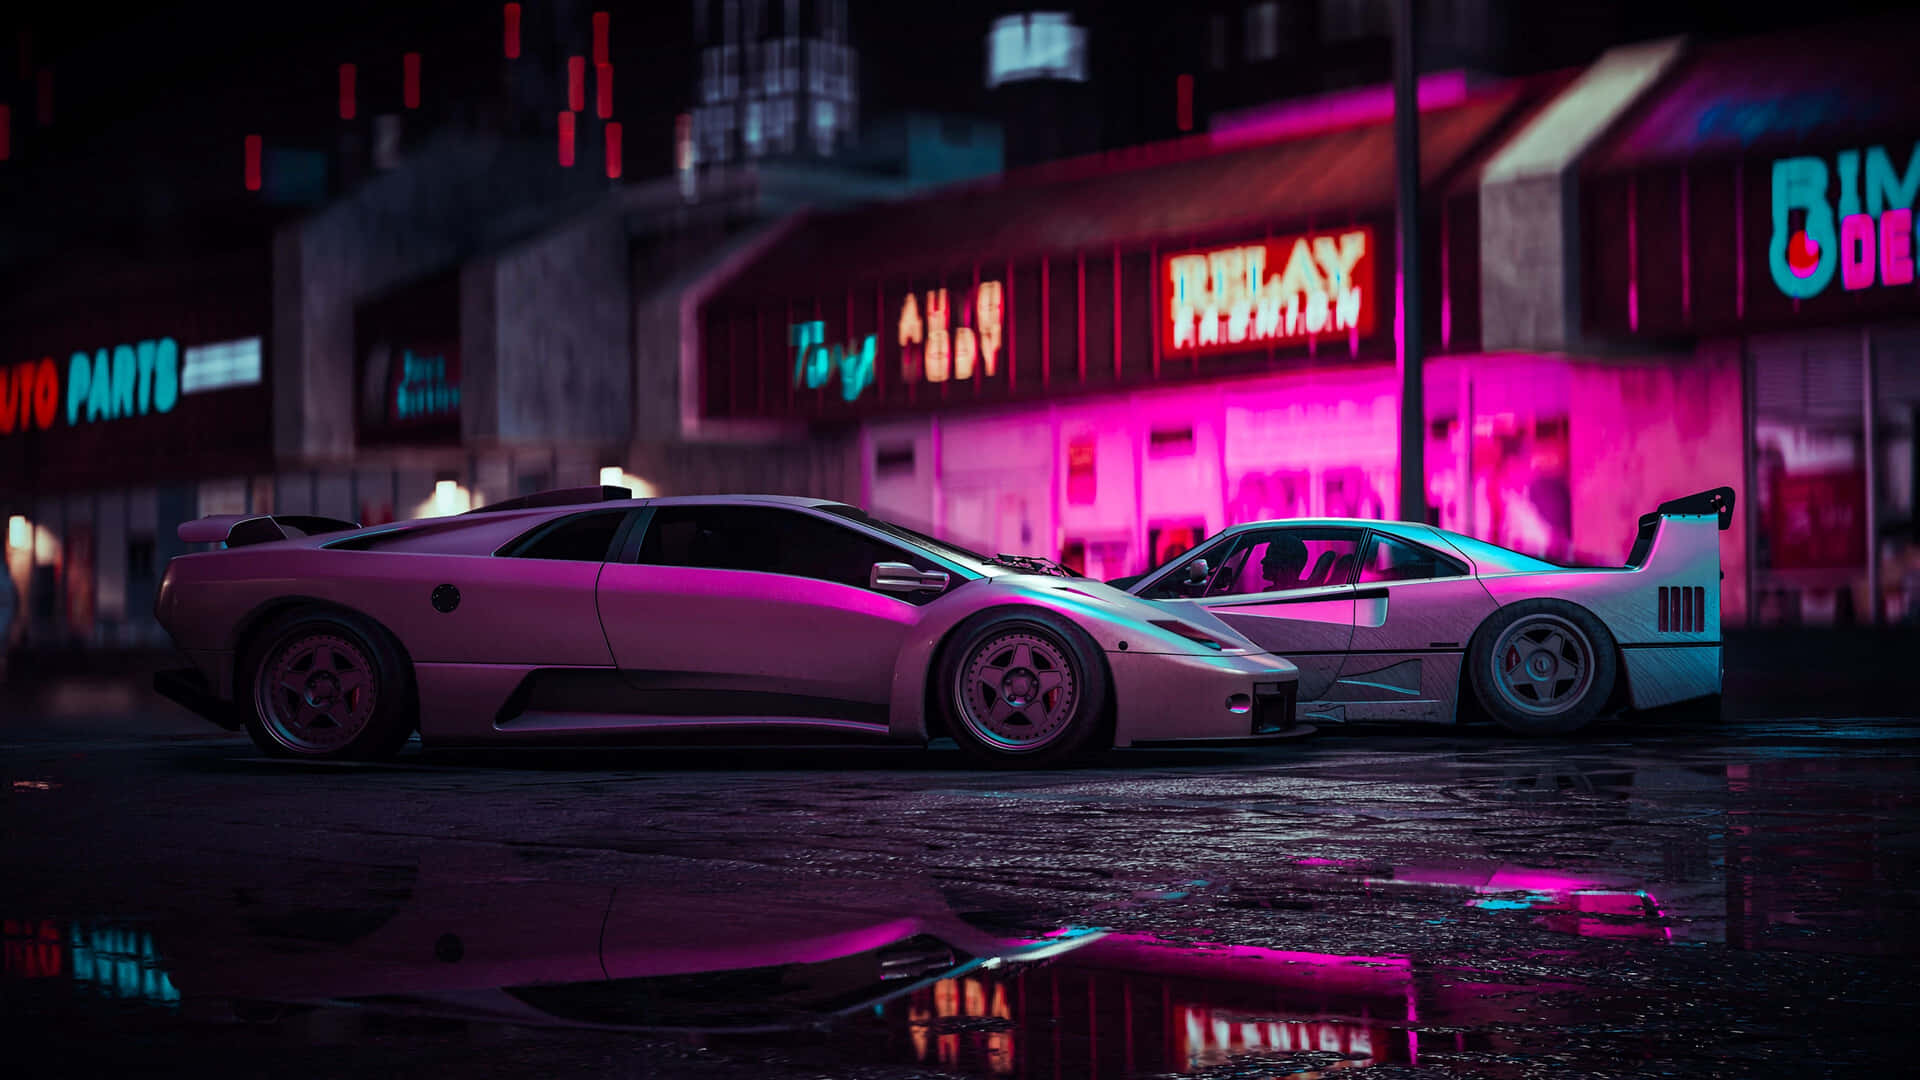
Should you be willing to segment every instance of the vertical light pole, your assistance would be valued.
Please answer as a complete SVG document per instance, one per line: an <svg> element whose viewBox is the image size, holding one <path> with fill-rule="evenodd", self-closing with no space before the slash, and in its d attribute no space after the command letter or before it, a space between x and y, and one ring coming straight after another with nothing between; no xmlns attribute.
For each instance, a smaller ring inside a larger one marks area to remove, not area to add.
<svg viewBox="0 0 1920 1080"><path fill-rule="evenodd" d="M1419 211L1420 172L1414 0L1393 0L1394 25L1393 52L1397 226L1398 337L1397 364L1400 386L1399 519L1424 522L1427 518L1424 466L1425 435L1421 322Z"/></svg>

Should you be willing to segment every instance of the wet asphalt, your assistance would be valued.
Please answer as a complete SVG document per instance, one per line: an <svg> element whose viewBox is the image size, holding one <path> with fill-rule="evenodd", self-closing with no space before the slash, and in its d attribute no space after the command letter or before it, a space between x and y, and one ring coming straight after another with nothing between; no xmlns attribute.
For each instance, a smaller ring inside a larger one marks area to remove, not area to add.
<svg viewBox="0 0 1920 1080"><path fill-rule="evenodd" d="M979 1077L1397 1077L1796 1076L1904 1074L1917 1045L1920 721L1895 719L1616 720L1574 739L1527 742L1489 730L1339 729L1264 747L1110 753L1061 771L988 773L965 770L954 751L637 749L468 755L406 753L396 764L320 766L264 761L249 744L141 694L79 683L29 702L0 698L0 917L5 918L0 1037L7 1075L380 1076L434 1070L452 1076Z"/></svg>

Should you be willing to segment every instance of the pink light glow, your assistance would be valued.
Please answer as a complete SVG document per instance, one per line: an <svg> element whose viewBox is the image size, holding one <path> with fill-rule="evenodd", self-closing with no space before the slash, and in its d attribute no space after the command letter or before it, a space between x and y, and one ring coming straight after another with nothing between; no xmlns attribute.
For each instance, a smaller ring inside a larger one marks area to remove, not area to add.
<svg viewBox="0 0 1920 1080"><path fill-rule="evenodd" d="M1209 137L1217 145L1235 145L1388 120L1393 114L1393 94L1391 85L1380 85L1322 95L1317 97L1215 117ZM1464 70L1424 74L1419 81L1417 93L1420 110L1424 111L1458 105L1468 97L1469 81Z"/></svg>
<svg viewBox="0 0 1920 1080"><path fill-rule="evenodd" d="M562 111L558 116L558 154L559 164L563 167L572 167L575 159L575 117L573 111Z"/></svg>
<svg viewBox="0 0 1920 1080"><path fill-rule="evenodd" d="M571 112L578 112L584 110L585 100L584 82L585 78L585 58L581 56L572 56L567 59L568 107Z"/></svg>
<svg viewBox="0 0 1920 1080"><path fill-rule="evenodd" d="M1193 77L1188 74L1181 74L1176 81L1176 101L1177 123L1180 131L1184 132L1192 130L1194 117L1193 102Z"/></svg>
<svg viewBox="0 0 1920 1080"><path fill-rule="evenodd" d="M604 120L611 117L613 110L613 67L605 62L596 65L596 104L598 117Z"/></svg>
<svg viewBox="0 0 1920 1080"><path fill-rule="evenodd" d="M611 180L620 178L622 171L622 125L615 122L605 125L605 144L606 174Z"/></svg>
<svg viewBox="0 0 1920 1080"><path fill-rule="evenodd" d="M521 5L517 3L506 3L503 9L504 24L503 29L503 51L506 58L515 60L520 54L520 27Z"/></svg>
<svg viewBox="0 0 1920 1080"><path fill-rule="evenodd" d="M0 161L8 160L10 156L11 112L9 105L0 104Z"/></svg>
<svg viewBox="0 0 1920 1080"><path fill-rule="evenodd" d="M1913 214L1911 208L1885 210L1881 215L1879 252L1882 283L1886 285L1904 285L1914 281Z"/></svg>
<svg viewBox="0 0 1920 1080"><path fill-rule="evenodd" d="M609 64L609 28L610 14L604 10L592 14L592 55L596 66Z"/></svg>
<svg viewBox="0 0 1920 1080"><path fill-rule="evenodd" d="M1638 246L1637 182L1629 183L1627 220L1628 240L1628 267L1629 273L1627 303L1630 330L1637 331L1639 323L1639 271Z"/></svg>
<svg viewBox="0 0 1920 1080"><path fill-rule="evenodd" d="M1844 216L1840 223L1840 250L1843 287L1849 291L1867 288L1874 284L1877 259L1873 218L1864 212Z"/></svg>

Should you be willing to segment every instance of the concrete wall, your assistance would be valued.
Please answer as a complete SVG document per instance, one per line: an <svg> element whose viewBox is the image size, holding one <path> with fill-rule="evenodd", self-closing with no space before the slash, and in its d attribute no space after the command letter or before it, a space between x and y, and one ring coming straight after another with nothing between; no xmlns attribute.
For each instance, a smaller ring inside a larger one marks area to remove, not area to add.
<svg viewBox="0 0 1920 1080"><path fill-rule="evenodd" d="M549 147L452 134L434 139L408 156L401 167L378 177L316 215L280 231L274 242L274 323L269 361L272 366L275 449L281 459L344 458L354 451L354 307L358 303L537 228L569 204L604 191L605 181L554 166ZM463 394L463 406L487 416L490 406Z"/></svg>
<svg viewBox="0 0 1920 1080"><path fill-rule="evenodd" d="M1640 517L1665 500L1723 485L1733 486L1740 506L1750 497L1743 475L1744 419L1742 361L1737 342L1705 344L1692 356L1664 357L1643 362L1584 362L1573 364L1570 421L1573 491L1573 526L1576 549L1612 564L1625 561ZM1731 528L1721 535L1723 626L1744 622L1747 610L1746 565L1749 546L1743 513L1736 512Z"/></svg>
<svg viewBox="0 0 1920 1080"><path fill-rule="evenodd" d="M1564 350L1579 338L1581 327L1577 183L1571 174L1525 178L1480 188L1482 346L1489 351L1513 349Z"/></svg>
<svg viewBox="0 0 1920 1080"><path fill-rule="evenodd" d="M491 293L477 287L463 302L479 309L477 321L491 329L484 411L476 413L470 426L463 417L463 435L470 441L497 441L508 445L556 439L599 442L625 440L631 423L632 359L628 351L630 307L628 235L619 215L597 214L580 219L489 260Z"/></svg>

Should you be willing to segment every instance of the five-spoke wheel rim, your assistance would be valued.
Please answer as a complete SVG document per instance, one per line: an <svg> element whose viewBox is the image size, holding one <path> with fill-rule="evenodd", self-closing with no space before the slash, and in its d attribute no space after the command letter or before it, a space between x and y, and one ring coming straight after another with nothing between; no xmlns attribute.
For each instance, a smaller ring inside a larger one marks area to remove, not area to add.
<svg viewBox="0 0 1920 1080"><path fill-rule="evenodd" d="M1574 708L1583 701L1594 684L1594 649L1588 636L1571 621L1557 615L1536 614L1518 620L1500 635L1492 651L1493 681L1504 703L1524 713L1540 716L1556 716Z"/></svg>
<svg viewBox="0 0 1920 1080"><path fill-rule="evenodd" d="M255 681L254 698L262 724L275 741L296 753L318 754L338 750L359 736L371 719L377 702L377 687L370 658L360 646L334 633L311 633L287 641L267 658Z"/></svg>
<svg viewBox="0 0 1920 1080"><path fill-rule="evenodd" d="M1035 751L1052 743L1068 730L1079 701L1078 680L1065 648L1049 635L1023 628L999 633L974 648L962 666L956 692L959 719L973 735L994 748L1011 752Z"/></svg>

